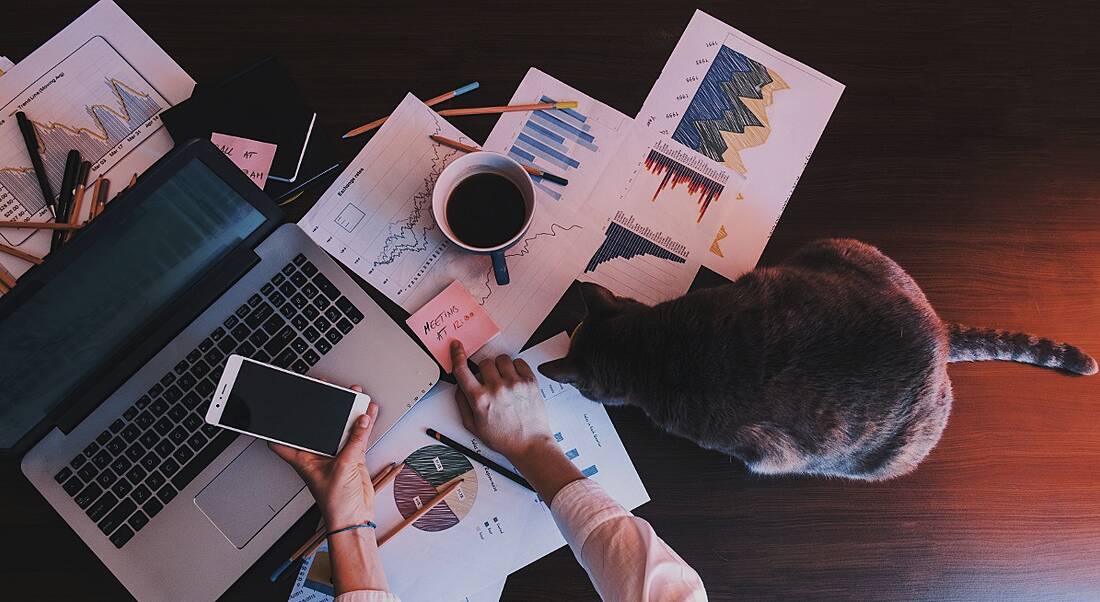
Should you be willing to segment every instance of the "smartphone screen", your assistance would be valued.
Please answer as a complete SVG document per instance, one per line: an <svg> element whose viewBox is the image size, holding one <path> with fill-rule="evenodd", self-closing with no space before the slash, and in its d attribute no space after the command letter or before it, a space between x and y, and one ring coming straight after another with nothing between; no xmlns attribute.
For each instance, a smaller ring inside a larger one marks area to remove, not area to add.
<svg viewBox="0 0 1100 602"><path fill-rule="evenodd" d="M248 361L243 361L234 384L225 402L220 424L330 455L336 454L356 397L355 393L332 387Z"/></svg>

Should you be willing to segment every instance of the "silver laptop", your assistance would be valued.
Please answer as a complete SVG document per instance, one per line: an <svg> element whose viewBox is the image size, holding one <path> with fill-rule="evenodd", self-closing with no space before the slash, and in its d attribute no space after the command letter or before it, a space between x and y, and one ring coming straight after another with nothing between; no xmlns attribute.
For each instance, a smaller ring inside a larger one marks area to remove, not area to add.
<svg viewBox="0 0 1100 602"><path fill-rule="evenodd" d="M203 418L226 356L233 352L341 384L359 383L381 407L374 438L380 437L437 382L440 372L436 363L326 254L294 224L282 224L280 210L210 143L196 141L176 149L47 262L29 271L0 304L0 446L7 455L23 454L22 471L43 496L134 596L141 600L210 600L218 597L314 503L297 474L260 441L206 425Z"/></svg>

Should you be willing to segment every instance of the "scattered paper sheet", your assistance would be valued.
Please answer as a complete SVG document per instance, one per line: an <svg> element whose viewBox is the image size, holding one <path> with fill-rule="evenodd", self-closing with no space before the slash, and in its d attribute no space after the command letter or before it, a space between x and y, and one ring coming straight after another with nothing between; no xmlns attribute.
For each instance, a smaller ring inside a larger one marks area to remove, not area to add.
<svg viewBox="0 0 1100 602"><path fill-rule="evenodd" d="M490 340L499 333L499 329L488 314L459 282L455 281L419 310L411 315L407 322L408 326L412 329L447 373L451 373L453 368L450 350L450 343L455 340L461 341L468 354L473 355Z"/></svg>
<svg viewBox="0 0 1100 602"><path fill-rule="evenodd" d="M10 220L43 221L52 219L35 177L14 113L22 109L35 124L46 168L56 194L59 188L68 149L76 148L92 165L89 182L101 175L112 180L111 193L121 191L134 173L141 173L173 147L173 140L162 126L158 113L189 97L195 81L111 0L101 0L0 78L0 213ZM50 231L0 229L0 242L41 257L48 253L51 239ZM28 270L31 264L5 254L0 256L0 263L17 276Z"/></svg>
<svg viewBox="0 0 1100 602"><path fill-rule="evenodd" d="M210 140L246 175L260 188L264 189L278 145L236 136L213 132Z"/></svg>

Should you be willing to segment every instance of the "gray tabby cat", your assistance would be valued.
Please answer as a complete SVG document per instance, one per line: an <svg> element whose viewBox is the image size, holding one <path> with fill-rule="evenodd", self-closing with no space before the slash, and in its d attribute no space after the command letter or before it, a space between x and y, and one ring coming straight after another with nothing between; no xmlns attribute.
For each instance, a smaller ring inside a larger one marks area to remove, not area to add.
<svg viewBox="0 0 1100 602"><path fill-rule="evenodd" d="M568 355L538 367L548 378L575 385L586 397L610 405L635 404L667 431L736 457L758 474L804 473L880 481L911 472L940 440L954 399L946 368L948 362L998 360L1023 362L1085 375L1097 372L1097 362L1078 348L1029 335L943 323L913 279L898 265L875 248L854 240L825 240L809 244L777 267L758 268L726 286L702 290L652 307L614 295L596 284L581 286L589 313L574 333Z"/></svg>

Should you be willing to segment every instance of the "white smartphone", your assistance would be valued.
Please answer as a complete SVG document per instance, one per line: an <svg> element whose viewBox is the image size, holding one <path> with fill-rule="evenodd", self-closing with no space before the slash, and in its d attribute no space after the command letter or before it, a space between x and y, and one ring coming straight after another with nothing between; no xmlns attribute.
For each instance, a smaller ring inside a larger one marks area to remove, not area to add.
<svg viewBox="0 0 1100 602"><path fill-rule="evenodd" d="M232 354L227 360L225 368L206 414L206 421L210 424L277 443L328 456L334 456L344 444L356 419L367 410L371 399L368 395Z"/></svg>

